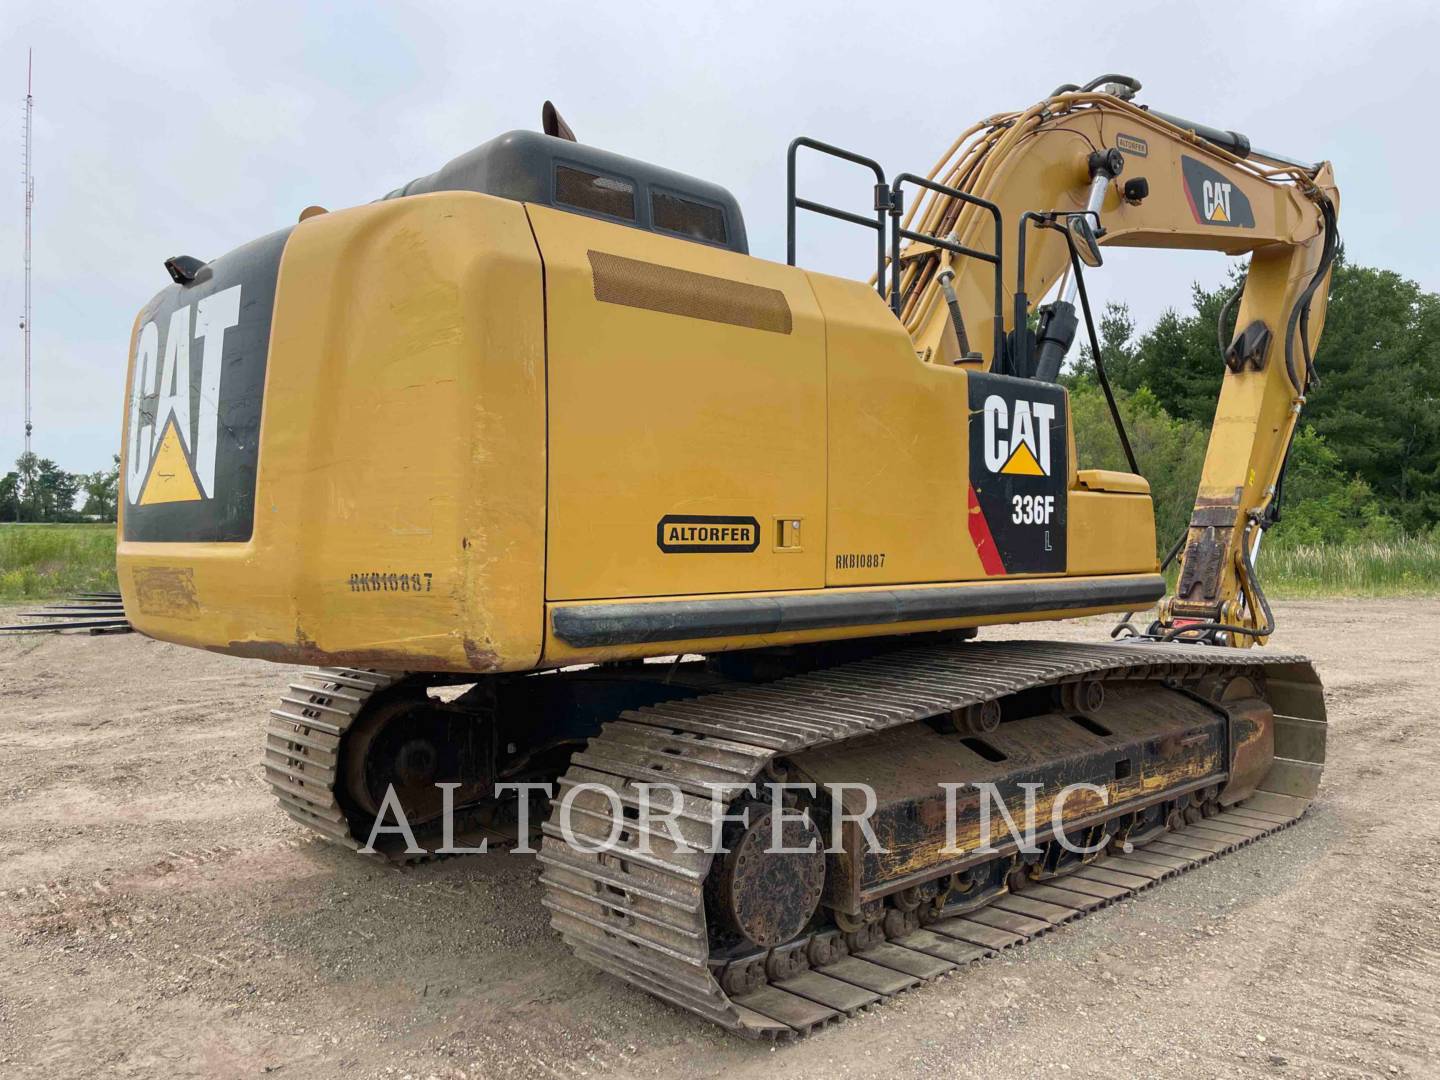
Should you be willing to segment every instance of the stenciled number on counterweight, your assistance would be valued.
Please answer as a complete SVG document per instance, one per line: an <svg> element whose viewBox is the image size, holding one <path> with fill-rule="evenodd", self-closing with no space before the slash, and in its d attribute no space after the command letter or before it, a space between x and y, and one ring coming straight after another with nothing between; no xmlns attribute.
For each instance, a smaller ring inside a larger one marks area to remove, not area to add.
<svg viewBox="0 0 1440 1080"><path fill-rule="evenodd" d="M349 574L349 587L351 592L393 592L426 593L432 591L433 572L398 573L390 572L362 572Z"/></svg>

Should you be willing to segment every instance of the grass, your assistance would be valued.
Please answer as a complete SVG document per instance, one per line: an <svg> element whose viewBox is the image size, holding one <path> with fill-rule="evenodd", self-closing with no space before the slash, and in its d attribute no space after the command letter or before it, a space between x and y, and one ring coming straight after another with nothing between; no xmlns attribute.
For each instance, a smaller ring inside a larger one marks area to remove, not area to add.
<svg viewBox="0 0 1440 1080"><path fill-rule="evenodd" d="M1440 595L1440 537L1405 537L1390 541L1362 541L1341 545L1286 544L1282 541L1262 547L1256 572L1270 597L1277 598L1373 597L1419 595Z"/></svg>
<svg viewBox="0 0 1440 1080"><path fill-rule="evenodd" d="M1258 571L1268 595L1273 599L1426 595L1440 595L1440 536L1330 545L1271 543L1262 548ZM0 600L46 599L75 592L116 589L114 524L0 524Z"/></svg>
<svg viewBox="0 0 1440 1080"><path fill-rule="evenodd" d="M115 524L0 524L0 600L23 600L51 598L81 591L113 591L117 588L115 566Z"/></svg>

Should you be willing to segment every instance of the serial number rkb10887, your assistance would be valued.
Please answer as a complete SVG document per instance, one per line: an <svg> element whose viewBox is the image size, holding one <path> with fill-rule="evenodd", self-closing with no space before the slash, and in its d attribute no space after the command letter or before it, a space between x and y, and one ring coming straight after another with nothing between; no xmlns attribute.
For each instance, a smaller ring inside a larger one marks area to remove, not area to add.
<svg viewBox="0 0 1440 1080"><path fill-rule="evenodd" d="M349 574L349 587L351 592L395 592L424 593L432 591L433 572L398 573L394 572L361 572Z"/></svg>

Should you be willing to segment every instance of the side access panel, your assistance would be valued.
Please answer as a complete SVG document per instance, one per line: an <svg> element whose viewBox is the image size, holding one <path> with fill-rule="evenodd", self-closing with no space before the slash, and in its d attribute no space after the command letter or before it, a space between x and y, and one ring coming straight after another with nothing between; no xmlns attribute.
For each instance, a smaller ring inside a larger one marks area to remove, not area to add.
<svg viewBox="0 0 1440 1080"><path fill-rule="evenodd" d="M920 362L908 335L872 287L859 283L812 272L809 276L826 319L829 402L829 498L825 584L834 587L974 580L985 574L967 531L966 489L969 461L967 376L958 368Z"/></svg>
<svg viewBox="0 0 1440 1080"><path fill-rule="evenodd" d="M814 588L824 585L826 361L824 323L804 272L692 241L673 239L542 206L526 205L545 265L549 404L548 599L565 600Z"/></svg>

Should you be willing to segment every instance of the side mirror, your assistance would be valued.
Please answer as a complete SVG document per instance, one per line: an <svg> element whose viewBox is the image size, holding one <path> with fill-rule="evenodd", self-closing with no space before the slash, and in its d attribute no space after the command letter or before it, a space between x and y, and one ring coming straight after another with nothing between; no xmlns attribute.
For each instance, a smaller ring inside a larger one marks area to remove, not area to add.
<svg viewBox="0 0 1440 1080"><path fill-rule="evenodd" d="M1077 214L1067 218L1067 226L1079 259L1087 266L1093 268L1101 266L1103 262L1096 235L1091 225L1088 215Z"/></svg>

